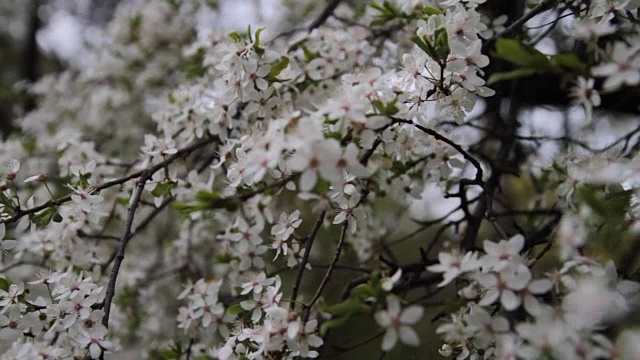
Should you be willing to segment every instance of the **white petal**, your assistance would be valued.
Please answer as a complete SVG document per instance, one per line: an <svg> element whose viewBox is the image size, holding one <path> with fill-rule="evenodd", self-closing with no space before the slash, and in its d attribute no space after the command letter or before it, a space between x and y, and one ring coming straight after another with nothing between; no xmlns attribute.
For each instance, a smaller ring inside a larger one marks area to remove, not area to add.
<svg viewBox="0 0 640 360"><path fill-rule="evenodd" d="M17 245L17 241L15 240L5 240L1 242L1 248L4 250L9 250L15 248Z"/></svg>
<svg viewBox="0 0 640 360"><path fill-rule="evenodd" d="M529 283L532 277L531 273L527 266L521 264L514 273L509 273L505 276L507 283L510 288L514 290L521 290L525 288Z"/></svg>
<svg viewBox="0 0 640 360"><path fill-rule="evenodd" d="M339 224L345 221L347 217L347 213L345 212L341 212L337 214L333 221L333 224Z"/></svg>
<svg viewBox="0 0 640 360"><path fill-rule="evenodd" d="M382 350L386 352L387 351L391 350L395 345L397 341L397 333L395 329L388 329L384 336L382 344Z"/></svg>
<svg viewBox="0 0 640 360"><path fill-rule="evenodd" d="M387 307L388 313L391 316L397 316L400 314L401 306L399 301L395 296L389 295L386 299L387 303Z"/></svg>
<svg viewBox="0 0 640 360"><path fill-rule="evenodd" d="M300 187L302 191L307 192L313 189L313 188L316 184L317 180L317 175L315 170L308 169L302 173L302 175L300 179Z"/></svg>
<svg viewBox="0 0 640 360"><path fill-rule="evenodd" d="M486 306L492 304L496 301L499 296L499 291L495 288L491 288L493 289L489 289L485 295L478 304L482 306Z"/></svg>
<svg viewBox="0 0 640 360"><path fill-rule="evenodd" d="M386 328L389 327L390 323L391 323L390 318L386 311L379 311L374 314L374 317L377 323L381 326Z"/></svg>
<svg viewBox="0 0 640 360"><path fill-rule="evenodd" d="M514 310L519 307L520 303L520 298L513 292L509 290L508 290L503 291L500 301L501 300L502 305L506 310L510 311Z"/></svg>
<svg viewBox="0 0 640 360"><path fill-rule="evenodd" d="M403 312L400 318L401 323L406 324L414 324L419 321L422 317L424 312L424 309L419 306L415 305L413 306L407 307Z"/></svg>
<svg viewBox="0 0 640 360"><path fill-rule="evenodd" d="M95 343L92 343L89 348L91 357L94 359L99 359L100 355L102 352L102 351L99 345Z"/></svg>
<svg viewBox="0 0 640 360"><path fill-rule="evenodd" d="M531 282L528 287L528 291L531 293L536 294L543 294L547 292L551 289L553 285L550 280L546 279L539 279Z"/></svg>
<svg viewBox="0 0 640 360"><path fill-rule="evenodd" d="M297 337L299 332L300 332L301 324L299 321L293 321L295 322L290 322L287 328L287 334L288 338L293 340Z"/></svg>
<svg viewBox="0 0 640 360"><path fill-rule="evenodd" d="M516 254L520 252L524 246L525 240L523 235L519 234L510 239L509 242L509 249L511 253Z"/></svg>
<svg viewBox="0 0 640 360"><path fill-rule="evenodd" d="M535 316L536 315L540 314L540 305L538 301L535 297L531 295L527 295L524 299L524 307L526 311L530 314Z"/></svg>
<svg viewBox="0 0 640 360"><path fill-rule="evenodd" d="M399 329L400 334L400 338L403 343L413 346L418 346L420 342L416 332L410 327L406 326L401 326Z"/></svg>
<svg viewBox="0 0 640 360"><path fill-rule="evenodd" d="M0 340L11 342L15 341L19 337L20 333L17 331L13 329L8 328L4 328L0 330Z"/></svg>
<svg viewBox="0 0 640 360"><path fill-rule="evenodd" d="M484 240L483 245L483 247L486 253L489 254L495 254L499 252L499 249L497 244L493 242L488 240Z"/></svg>
<svg viewBox="0 0 640 360"><path fill-rule="evenodd" d="M31 224L31 223L28 216L27 218L26 216L19 221L16 227L17 232L21 232L27 229Z"/></svg>

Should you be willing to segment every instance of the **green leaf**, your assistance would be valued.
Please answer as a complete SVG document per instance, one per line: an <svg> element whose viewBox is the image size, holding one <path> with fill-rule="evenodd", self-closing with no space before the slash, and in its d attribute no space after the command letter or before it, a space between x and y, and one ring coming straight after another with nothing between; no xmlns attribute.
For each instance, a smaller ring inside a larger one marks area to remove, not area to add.
<svg viewBox="0 0 640 360"><path fill-rule="evenodd" d="M282 56L278 62L272 66L267 76L267 80L273 82L280 81L282 81L276 77L282 72L282 71L288 67L290 61L288 57L284 56Z"/></svg>
<svg viewBox="0 0 640 360"><path fill-rule="evenodd" d="M229 37L233 40L237 42L242 42L242 36L238 33L234 31L234 32L229 33Z"/></svg>
<svg viewBox="0 0 640 360"><path fill-rule="evenodd" d="M151 193L154 197L171 196L171 192L176 186L177 184L178 183L170 180L168 180L157 184L155 188L151 191Z"/></svg>
<svg viewBox="0 0 640 360"><path fill-rule="evenodd" d="M319 309L323 312L332 315L337 316L350 315L358 313L365 313L368 311L369 307L365 304L358 298L352 297L342 302L337 304L331 305L326 304L322 299L319 303Z"/></svg>
<svg viewBox="0 0 640 360"><path fill-rule="evenodd" d="M236 304L231 306L226 309L227 314L234 315L240 314L241 313L245 311L241 306L240 304Z"/></svg>
<svg viewBox="0 0 640 360"><path fill-rule="evenodd" d="M437 55L435 50L431 43L426 38L422 38L416 35L417 36L415 36L411 38L414 43L428 55L433 59L437 59Z"/></svg>
<svg viewBox="0 0 640 360"><path fill-rule="evenodd" d="M48 225L52 221L56 222L60 222L62 219L58 212L58 206L54 206L43 210L37 213L33 218L33 222L38 225L43 225L41 226Z"/></svg>
<svg viewBox="0 0 640 360"><path fill-rule="evenodd" d="M541 71L547 71L550 67L550 63L548 57L533 47L522 44L520 41L515 39L499 38L496 42L496 46L494 56L515 64Z"/></svg>
<svg viewBox="0 0 640 360"><path fill-rule="evenodd" d="M448 42L448 35L445 28L439 28L435 33L433 46L435 50L437 58L436 60L441 62L446 60L450 52L450 48Z"/></svg>
<svg viewBox="0 0 640 360"><path fill-rule="evenodd" d="M383 6L387 12L387 13L391 14L395 16L399 16L401 14L400 10L396 8L387 0L385 0L383 4Z"/></svg>
<svg viewBox="0 0 640 360"><path fill-rule="evenodd" d="M487 85L491 85L502 81L513 80L519 78L530 76L536 73L538 71L532 68L528 68L522 67L524 68L519 68L511 71L501 72L492 74L487 81Z"/></svg>
<svg viewBox="0 0 640 360"><path fill-rule="evenodd" d="M447 314L458 312L465 302L462 299L458 298L453 298L451 299L445 300L445 302L443 306L442 307L442 311Z"/></svg>
<svg viewBox="0 0 640 360"><path fill-rule="evenodd" d="M187 78L198 78L203 76L207 72L207 67L202 64L204 60L206 52L204 48L199 48L196 53L189 57L182 63L181 67Z"/></svg>
<svg viewBox="0 0 640 360"><path fill-rule="evenodd" d="M334 139L340 141L342 138L343 137L342 132L338 131L335 131L331 132L325 133L325 137L328 139Z"/></svg>
<svg viewBox="0 0 640 360"><path fill-rule="evenodd" d="M232 254L224 253L222 254L216 254L213 260L213 263L216 264L228 264L233 260L233 256L230 255Z"/></svg>
<svg viewBox="0 0 640 360"><path fill-rule="evenodd" d="M382 13L376 16L379 19L387 19L387 21L400 16L401 14L400 10L394 7L389 1L385 0L382 5L373 2L370 6L375 9Z"/></svg>
<svg viewBox="0 0 640 360"><path fill-rule="evenodd" d="M0 277L0 290L7 291L8 291L10 284L11 286L11 281L3 277Z"/></svg>
<svg viewBox="0 0 640 360"><path fill-rule="evenodd" d="M5 192L0 191L0 204L1 204L9 208L12 208L13 206L10 199L3 193Z"/></svg>
<svg viewBox="0 0 640 360"><path fill-rule="evenodd" d="M141 14L137 13L129 19L129 42L135 42L139 40L140 29L141 29L143 22L143 18Z"/></svg>
<svg viewBox="0 0 640 360"><path fill-rule="evenodd" d="M231 197L227 198L222 197L220 193L216 191L211 191L201 190L196 193L195 199L200 203L199 205L203 207L210 210L223 208L232 211L236 210L240 205L239 201L235 198Z"/></svg>
<svg viewBox="0 0 640 360"><path fill-rule="evenodd" d="M443 13L439 10L431 7L425 6L423 8L423 13L427 15L437 15Z"/></svg>
<svg viewBox="0 0 640 360"><path fill-rule="evenodd" d="M433 44L426 35L422 37L416 36L412 37L412 41L428 55L434 60L440 63L444 62L448 56L450 52L450 48L448 42L448 36L445 28L441 28L435 31Z"/></svg>
<svg viewBox="0 0 640 360"><path fill-rule="evenodd" d="M611 186L606 190L601 187L589 185L583 185L578 188L576 192L580 200L586 204L599 216L606 220L608 224L616 225L623 221L630 206L632 193L632 190L625 190L621 187Z"/></svg>
<svg viewBox="0 0 640 360"><path fill-rule="evenodd" d="M256 53L261 56L266 51L260 45L260 35L264 28L259 28L255 33L255 40L253 43L253 48Z"/></svg>
<svg viewBox="0 0 640 360"><path fill-rule="evenodd" d="M599 196L593 187L586 185L588 186L580 186L576 192L580 200L581 200L585 203L601 217L606 217L608 212L609 211L603 198Z"/></svg>
<svg viewBox="0 0 640 360"><path fill-rule="evenodd" d="M382 101L378 100L377 99L372 102L374 106L380 115L388 116L392 116L399 112L399 110L396 105L399 98L395 97L392 101L387 104L383 103Z"/></svg>
<svg viewBox="0 0 640 360"><path fill-rule="evenodd" d="M564 53L552 55L550 61L552 64L567 68L583 74L587 73L588 65L581 61L579 57L574 53Z"/></svg>
<svg viewBox="0 0 640 360"><path fill-rule="evenodd" d="M229 211L236 211L241 205L239 198L233 197L225 198L221 196L219 192L213 191L200 190L195 194L196 204L174 203L173 206L179 213L185 216L195 212L202 211L220 209L225 209Z"/></svg>
<svg viewBox="0 0 640 360"><path fill-rule="evenodd" d="M356 287L352 290L352 293L362 299L366 299L372 297L377 298L379 291L376 291L376 290L371 284L367 283L368 284L363 284Z"/></svg>
<svg viewBox="0 0 640 360"><path fill-rule="evenodd" d="M308 62L318 57L318 55L317 53L310 50L305 46L307 45L302 45L301 47L303 51L305 57L305 61Z"/></svg>
<svg viewBox="0 0 640 360"><path fill-rule="evenodd" d="M333 318L324 322L320 327L319 331L320 335L321 336L322 336L326 335L327 331L331 329L340 327L346 323L349 320L350 316L343 316L341 317Z"/></svg>

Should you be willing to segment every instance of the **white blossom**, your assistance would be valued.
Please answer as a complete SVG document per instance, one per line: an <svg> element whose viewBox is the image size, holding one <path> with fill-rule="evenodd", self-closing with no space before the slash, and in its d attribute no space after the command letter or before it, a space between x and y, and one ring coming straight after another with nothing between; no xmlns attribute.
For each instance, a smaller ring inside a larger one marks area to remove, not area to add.
<svg viewBox="0 0 640 360"><path fill-rule="evenodd" d="M386 299L387 306L385 310L379 311L375 313L374 317L377 323L386 330L382 343L382 351L390 351L395 345L399 337L404 344L415 346L419 345L419 339L417 334L414 329L409 326L418 322L422 316L424 311L422 307L415 305L402 309L399 301L394 295L388 295Z"/></svg>

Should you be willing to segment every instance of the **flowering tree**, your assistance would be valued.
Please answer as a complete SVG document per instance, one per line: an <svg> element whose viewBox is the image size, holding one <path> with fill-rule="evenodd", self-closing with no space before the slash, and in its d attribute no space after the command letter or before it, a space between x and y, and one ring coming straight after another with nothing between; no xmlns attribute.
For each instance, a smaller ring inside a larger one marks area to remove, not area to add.
<svg viewBox="0 0 640 360"><path fill-rule="evenodd" d="M308 25L266 39L262 29L197 36L195 18L206 6L197 1L150 0L134 6L124 2L116 11L103 44L93 50L93 65L47 77L32 85L39 106L14 122L20 128L3 142L0 205L1 274L0 283L0 339L6 350L2 359L99 358L128 351L153 359L267 359L354 356L361 347L372 346L380 355L421 345L422 357L526 359L633 358L639 335L625 318L638 313L640 229L637 201L640 172L637 89L640 82L640 45L638 0L558 0L497 2L478 0L407 0L356 2L327 1ZM556 80L545 85L573 100L565 105L565 134L551 135L556 122L529 107L530 84L544 77ZM597 108L628 91L636 95L630 114L614 116Z"/></svg>

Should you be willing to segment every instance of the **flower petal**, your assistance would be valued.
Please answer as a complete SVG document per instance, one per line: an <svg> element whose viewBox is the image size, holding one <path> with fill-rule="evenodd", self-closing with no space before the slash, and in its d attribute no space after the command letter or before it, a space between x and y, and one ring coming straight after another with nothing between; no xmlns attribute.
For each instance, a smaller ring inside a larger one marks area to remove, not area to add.
<svg viewBox="0 0 640 360"><path fill-rule="evenodd" d="M424 309L419 306L415 305L413 306L407 307L402 313L401 317L400 318L401 323L406 324L414 324L418 322L422 317L424 312Z"/></svg>
<svg viewBox="0 0 640 360"><path fill-rule="evenodd" d="M395 329L388 329L384 336L382 344L382 350L386 352L387 351L391 350L395 345L397 341L397 333Z"/></svg>
<svg viewBox="0 0 640 360"><path fill-rule="evenodd" d="M409 345L414 346L418 346L420 342L416 332L411 327L405 326L401 326L399 329L400 337L401 341L406 344Z"/></svg>

